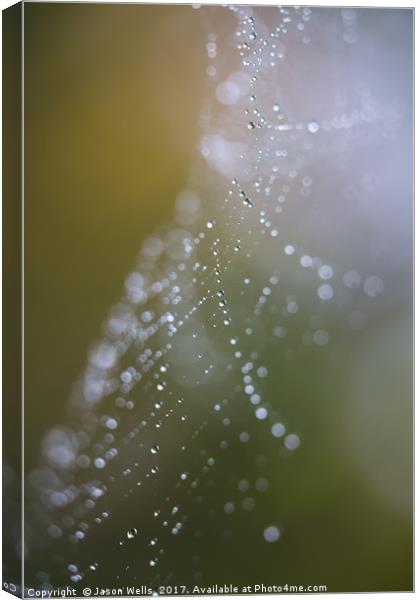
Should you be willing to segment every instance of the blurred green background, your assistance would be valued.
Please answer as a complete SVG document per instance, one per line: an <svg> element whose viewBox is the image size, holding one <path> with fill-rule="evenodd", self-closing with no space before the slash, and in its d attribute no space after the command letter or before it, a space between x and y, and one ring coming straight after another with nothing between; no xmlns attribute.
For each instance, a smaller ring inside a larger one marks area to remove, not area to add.
<svg viewBox="0 0 420 600"><path fill-rule="evenodd" d="M185 183L198 135L198 117L205 79L204 47L205 39L198 12L186 7L91 5L31 3L25 6L25 284L28 297L25 307L27 338L26 344L27 416L30 429L26 438L28 470L33 465L43 432L62 418L71 386L83 367L89 345L97 338L102 321L110 306L120 295L125 277L134 262L142 240L162 222L170 218L175 196Z"/></svg>

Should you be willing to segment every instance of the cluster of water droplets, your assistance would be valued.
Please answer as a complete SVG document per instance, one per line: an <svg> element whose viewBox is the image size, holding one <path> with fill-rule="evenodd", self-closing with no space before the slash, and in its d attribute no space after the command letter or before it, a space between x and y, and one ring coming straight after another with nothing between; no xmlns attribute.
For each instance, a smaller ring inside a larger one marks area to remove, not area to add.
<svg viewBox="0 0 420 600"><path fill-rule="evenodd" d="M251 514L262 495L270 493L270 478L264 475L267 453L274 452L280 461L301 448L300 423L286 423L281 414L281 401L265 393L271 373L267 360L267 346L286 360L293 359L298 345L320 351L333 342L327 322L341 320L354 331L363 328L369 319L362 306L385 291L381 277L350 268L343 272L307 248L304 241L283 225L283 218L298 197L309 200L315 184L310 169L314 148L327 146L328 129L356 127L370 118L363 111L331 120L318 113L304 121L288 113L286 99L288 53L298 45L310 52L312 12L310 8L253 8L236 6L223 9L202 8L209 30L206 44L209 91L200 119L202 131L198 149L202 159L192 173L190 184L177 196L173 220L143 242L136 266L125 280L123 294L104 321L102 338L90 349L86 367L71 396L69 424L51 429L44 438L40 467L28 476L46 534L45 546L53 546L59 564L74 584L101 570L101 561L96 559L94 541L99 531L136 498L139 506L137 515L130 509L128 526L115 534L108 550L121 565L120 575L156 585L170 580L169 558L182 547L176 541L184 535L200 539L202 524L190 521L191 505L206 505L206 490L219 486L216 505L205 508L209 515L231 518L239 511ZM255 459L247 475L247 464L239 464L231 486L217 479L218 466L246 447L254 448L246 453ZM268 544L278 543L283 533L282 516L273 511L255 526L255 535ZM212 10L232 12L234 29L227 39L221 39L212 23ZM348 10L342 13L344 35L350 44L357 34L356 17ZM193 580L202 577L199 553L193 554ZM39 587L54 584L47 572L37 573ZM287 273L301 271L298 285L291 289ZM306 313L304 329L296 334L296 314ZM79 548L93 538L91 560ZM84 557L77 562L67 562L70 555ZM135 564L128 551L136 545ZM266 449L260 439L271 439Z"/></svg>

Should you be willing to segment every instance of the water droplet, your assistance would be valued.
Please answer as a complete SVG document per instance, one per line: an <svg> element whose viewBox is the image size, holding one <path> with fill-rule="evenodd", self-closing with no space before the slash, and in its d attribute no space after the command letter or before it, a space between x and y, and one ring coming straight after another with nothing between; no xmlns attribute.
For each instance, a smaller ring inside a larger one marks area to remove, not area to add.
<svg viewBox="0 0 420 600"><path fill-rule="evenodd" d="M319 277L324 280L327 280L333 277L334 273L334 272L331 266L327 265L324 265L319 268L318 273Z"/></svg>
<svg viewBox="0 0 420 600"><path fill-rule="evenodd" d="M99 457L95 459L94 464L96 468L101 469L105 468L106 464L105 460L102 458Z"/></svg>
<svg viewBox="0 0 420 600"><path fill-rule="evenodd" d="M384 284L381 278L377 276L371 276L366 278L363 285L363 289L368 296L373 298L383 293L384 289Z"/></svg>
<svg viewBox="0 0 420 600"><path fill-rule="evenodd" d="M271 431L273 436L277 438L282 437L285 433L286 430L283 424L281 423L276 423L272 425Z"/></svg>
<svg viewBox="0 0 420 600"><path fill-rule="evenodd" d="M300 260L301 267L308 268L312 266L313 262L312 258L308 255L303 255Z"/></svg>
<svg viewBox="0 0 420 600"><path fill-rule="evenodd" d="M318 330L314 332L313 337L315 344L319 346L324 346L328 344L329 342L329 335L327 331L325 330Z"/></svg>
<svg viewBox="0 0 420 600"><path fill-rule="evenodd" d="M280 537L280 532L279 528L273 525L272 525L265 528L263 534L265 541L269 543L273 543L278 541Z"/></svg>
<svg viewBox="0 0 420 600"><path fill-rule="evenodd" d="M241 432L239 436L239 438L240 442L245 443L249 441L250 437L250 435L246 432Z"/></svg>
<svg viewBox="0 0 420 600"><path fill-rule="evenodd" d="M255 507L255 500L251 497L246 497L242 502L242 508L245 510L249 511L254 509Z"/></svg>
<svg viewBox="0 0 420 600"><path fill-rule="evenodd" d="M316 121L311 121L310 123L309 121L307 128L310 133L316 133L319 131L320 127L318 122Z"/></svg>
<svg viewBox="0 0 420 600"><path fill-rule="evenodd" d="M269 483L267 479L263 478L258 478L255 483L255 487L258 492L262 493L268 490L269 486Z"/></svg>
<svg viewBox="0 0 420 600"><path fill-rule="evenodd" d="M287 435L284 441L284 443L285 447L289 450L296 450L300 445L300 438L295 434L291 434Z"/></svg>
<svg viewBox="0 0 420 600"><path fill-rule="evenodd" d="M135 528L133 528L127 531L127 538L130 539L130 540L135 538L138 534L138 530Z"/></svg>
<svg viewBox="0 0 420 600"><path fill-rule="evenodd" d="M331 285L328 284L324 284L318 287L317 293L320 299L323 300L329 300L333 298L334 294L334 290Z"/></svg>
<svg viewBox="0 0 420 600"><path fill-rule="evenodd" d="M250 486L248 481L246 480L240 480L238 484L238 487L241 492L246 492L249 488Z"/></svg>
<svg viewBox="0 0 420 600"><path fill-rule="evenodd" d="M73 573L77 573L78 569L78 567L77 566L73 564L69 564L68 566L68 570Z"/></svg>
<svg viewBox="0 0 420 600"><path fill-rule="evenodd" d="M267 418L268 414L268 412L266 408L262 407L258 407L255 412L255 415L258 420L263 420Z"/></svg>

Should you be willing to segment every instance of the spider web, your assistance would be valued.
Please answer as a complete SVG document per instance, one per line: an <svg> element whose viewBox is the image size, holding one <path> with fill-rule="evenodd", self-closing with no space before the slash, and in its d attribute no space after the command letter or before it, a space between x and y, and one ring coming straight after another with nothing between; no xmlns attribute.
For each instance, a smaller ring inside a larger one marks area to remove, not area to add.
<svg viewBox="0 0 420 600"><path fill-rule="evenodd" d="M91 347L84 372L71 393L68 422L46 432L39 468L29 475L32 503L28 526L29 546L37 549L32 583L45 590L57 583L127 582L152 586L210 581L209 560L217 554L220 541L235 549L236 515L249 514L247 538L264 552L280 543L285 529L275 500L265 500L263 515L253 520L255 506L271 493L272 482L267 474L266 463L293 461L304 443L298 422L288 422L282 415L282 388L275 392L267 384L276 374L276 362L298 361L305 352L322 353L334 342L332 331L354 332L365 327L374 308L372 300L384 292L384 280L370 269L363 250L352 265L346 261L346 239L338 252L328 222L332 204L322 205L322 195L332 197L322 174L326 164L344 174L352 147L371 147L392 136L401 116L397 108L383 107L363 82L350 91L350 100L324 101L323 74L312 71L313 52L324 52L329 38L348 54L359 37L357 13L351 9L330 11L305 8L197 7L207 30L208 90L200 117L201 135L189 183L176 199L173 219L143 242L136 264L125 280L122 295L104 321L102 337ZM329 186L352 199L353 190L332 177ZM232 29L228 35L218 32L220 10L225 12ZM47 554L51 557L51 569L39 567ZM224 480L228 464L233 479ZM331 165L331 146L338 164ZM307 219L299 219L303 206Z"/></svg>

